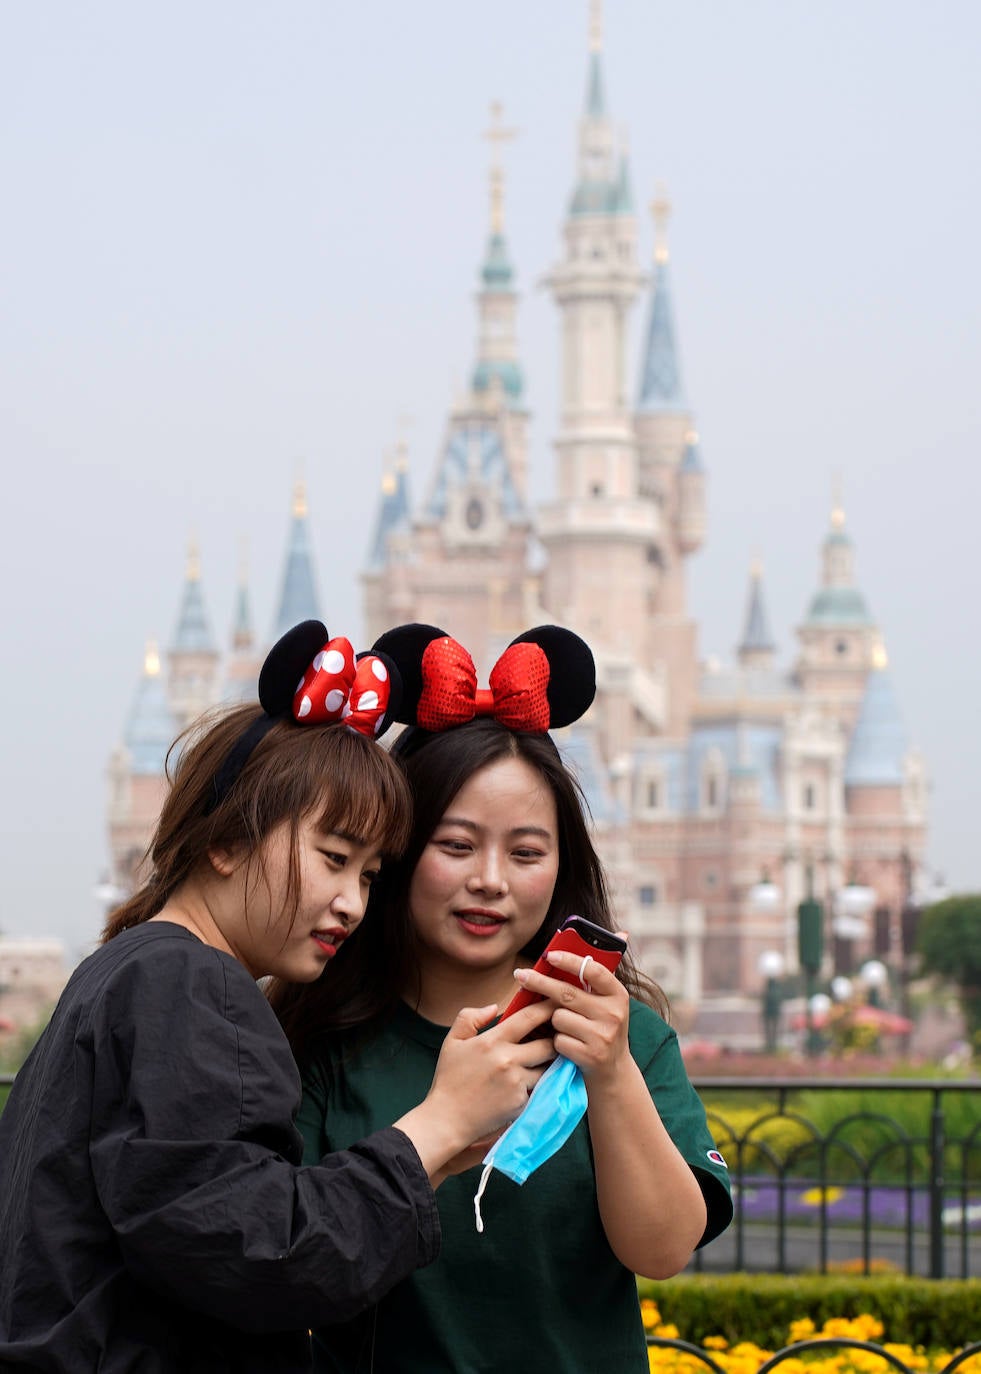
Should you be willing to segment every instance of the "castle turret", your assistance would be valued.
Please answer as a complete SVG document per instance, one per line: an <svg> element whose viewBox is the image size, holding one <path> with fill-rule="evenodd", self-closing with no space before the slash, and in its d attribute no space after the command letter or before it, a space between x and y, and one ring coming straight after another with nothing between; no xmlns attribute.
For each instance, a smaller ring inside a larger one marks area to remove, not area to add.
<svg viewBox="0 0 981 1374"><path fill-rule="evenodd" d="M677 475L677 507L676 532L679 549L684 556L698 550L704 542L706 526L705 481L705 470L700 451L699 437L696 431L690 429L686 436L685 448Z"/></svg>
<svg viewBox="0 0 981 1374"><path fill-rule="evenodd" d="M192 538L189 545L185 580L175 633L168 652L169 675L168 690L170 706L181 730L213 704L219 695L219 651L213 635L203 596L201 581L200 556L196 540Z"/></svg>
<svg viewBox="0 0 981 1374"><path fill-rule="evenodd" d="M246 555L243 549L239 572L231 639L231 652L227 667L224 699L233 702L257 700L258 676L261 664L253 630Z"/></svg>
<svg viewBox="0 0 981 1374"><path fill-rule="evenodd" d="M875 931L875 952L895 961L903 959L901 918L910 896L910 876L922 862L925 845L924 781L920 757L909 747L884 649L877 641L855 723L848 744L844 770L845 804L849 835L849 869L855 881L873 884L878 902Z"/></svg>
<svg viewBox="0 0 981 1374"><path fill-rule="evenodd" d="M551 614L584 634L593 644L635 654L647 666L649 599L652 578L656 579L661 518L655 504L639 495L636 442L627 398L626 333L628 314L644 280L637 263L635 220L630 205L628 172L616 147L603 84L600 4L592 0L586 104L579 126L578 173L564 228L565 255L547 279L561 314L562 368L559 434L557 438L557 499L541 511L539 533L548 555L543 599ZM614 587L618 614L609 613Z"/></svg>
<svg viewBox="0 0 981 1374"><path fill-rule="evenodd" d="M169 786L166 775L166 763L168 752L178 733L179 726L168 700L156 644L151 640L147 645L143 668L120 746L114 751L110 761L108 822L113 884L128 892L141 880L145 852Z"/></svg>
<svg viewBox="0 0 981 1374"><path fill-rule="evenodd" d="M400 439L393 466L385 469L381 483L380 497L366 564L362 575L365 643L370 644L385 630L398 623L413 619L414 615L409 577L412 543L411 513L407 456L404 442Z"/></svg>
<svg viewBox="0 0 981 1374"><path fill-rule="evenodd" d="M294 490L291 518L280 598L274 624L273 640L277 639L295 625L304 620L322 618L317 594L310 537L306 488L302 479L297 479Z"/></svg>
<svg viewBox="0 0 981 1374"><path fill-rule="evenodd" d="M800 686L835 714L848 729L854 723L870 669L880 642L879 632L855 579L855 550L845 523L845 513L839 501L832 509L830 528L822 544L822 584L811 600L805 619L798 631L801 648L795 674Z"/></svg>

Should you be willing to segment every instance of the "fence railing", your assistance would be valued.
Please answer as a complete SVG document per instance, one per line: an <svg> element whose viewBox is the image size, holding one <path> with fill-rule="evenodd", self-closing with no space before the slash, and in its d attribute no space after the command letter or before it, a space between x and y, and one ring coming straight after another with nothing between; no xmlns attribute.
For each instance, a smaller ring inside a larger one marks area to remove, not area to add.
<svg viewBox="0 0 981 1374"><path fill-rule="evenodd" d="M896 1354L875 1343L848 1338L815 1338L795 1343L771 1354L758 1366L754 1374L767 1374L787 1360L798 1361L801 1355L817 1351L858 1351L878 1356L886 1366L897 1370L902 1374L911 1374L923 1368L922 1358L912 1365L908 1364ZM680 1340L651 1336L647 1337L647 1347L676 1351L687 1368L692 1361L701 1364L715 1374L727 1374L725 1367L707 1351L694 1344ZM939 1374L952 1374L971 1360L981 1356L981 1341L963 1347L940 1368ZM740 1368L745 1368L745 1356L740 1357ZM657 1368L674 1368L659 1362ZM878 1370L881 1366L873 1364L872 1368ZM863 1361L862 1368L871 1368Z"/></svg>
<svg viewBox="0 0 981 1374"><path fill-rule="evenodd" d="M892 1079L740 1078L698 1076L694 1083L707 1107L711 1127L730 1168L735 1204L734 1222L727 1232L693 1259L692 1268L705 1271L748 1270L777 1272L848 1271L867 1274L886 1269L929 1277L970 1277L981 1274L981 1081ZM821 1111L820 1094L837 1093L832 1113Z"/></svg>

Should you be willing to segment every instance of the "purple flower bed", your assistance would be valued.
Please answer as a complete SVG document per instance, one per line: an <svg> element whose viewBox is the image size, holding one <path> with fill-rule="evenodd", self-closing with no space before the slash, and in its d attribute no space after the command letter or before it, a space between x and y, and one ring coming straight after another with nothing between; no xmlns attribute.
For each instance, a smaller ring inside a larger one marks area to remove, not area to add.
<svg viewBox="0 0 981 1374"><path fill-rule="evenodd" d="M815 1222L821 1219L820 1184L797 1179L787 1182L783 1189L771 1179L746 1178L739 1182L733 1179L733 1196L746 1221L775 1221L778 1215L780 1192L784 1191L784 1214L788 1222ZM916 1187L909 1193L902 1187L874 1186L867 1189L870 1225L887 1227L927 1227L929 1219L929 1199L926 1189ZM864 1189L860 1186L827 1184L825 1213L829 1221L861 1225L864 1215ZM943 1207L944 1225L958 1231L965 1220L961 1198L948 1195ZM968 1196L966 1208L966 1224L969 1231L981 1231L981 1193Z"/></svg>

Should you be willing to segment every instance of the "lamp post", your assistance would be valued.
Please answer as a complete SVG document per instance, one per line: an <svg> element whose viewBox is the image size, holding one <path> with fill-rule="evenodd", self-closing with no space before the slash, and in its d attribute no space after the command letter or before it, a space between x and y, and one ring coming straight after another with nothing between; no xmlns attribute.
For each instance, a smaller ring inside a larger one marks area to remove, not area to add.
<svg viewBox="0 0 981 1374"><path fill-rule="evenodd" d="M805 1004L806 1026L805 1052L808 1057L815 1057L820 1053L822 1042L815 1024L813 1000L816 994L816 980L823 960L823 910L821 904L813 895L813 870L807 866L807 895L798 907L798 959L805 976Z"/></svg>
<svg viewBox="0 0 981 1374"><path fill-rule="evenodd" d="M868 932L868 916L875 906L876 896L872 888L851 881L836 893L833 904L832 932L835 938L835 970L847 974L852 972L852 942L866 939Z"/></svg>
<svg viewBox="0 0 981 1374"><path fill-rule="evenodd" d="M868 1004L873 1007L880 1007L882 1003L882 990L888 984L889 978L888 970L883 962L873 959L863 964L859 972L859 978L867 990Z"/></svg>
<svg viewBox="0 0 981 1374"><path fill-rule="evenodd" d="M780 952L773 950L766 950L760 956L758 963L758 971L765 980L762 995L762 1014L765 1050L767 1054L775 1054L778 1048L782 994L780 981L784 971L784 958Z"/></svg>
<svg viewBox="0 0 981 1374"><path fill-rule="evenodd" d="M807 1030L805 1042L805 1053L812 1058L820 1053L822 1041L814 1022L814 1014L811 1003L816 991L816 980L822 966L824 941L823 930L823 907L813 894L813 869L807 865L807 896L797 907L798 963L805 977L805 1010ZM750 889L749 898L753 909L761 914L774 912L779 908L783 899L780 890L764 873L762 880ZM767 956L765 951L761 959L760 971L765 976L761 960Z"/></svg>

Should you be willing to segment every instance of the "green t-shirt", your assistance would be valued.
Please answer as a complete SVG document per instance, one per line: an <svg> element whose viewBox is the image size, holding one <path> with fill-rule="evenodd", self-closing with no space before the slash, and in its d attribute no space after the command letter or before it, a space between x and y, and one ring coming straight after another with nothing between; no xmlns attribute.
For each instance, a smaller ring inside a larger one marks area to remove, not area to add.
<svg viewBox="0 0 981 1374"><path fill-rule="evenodd" d="M649 1369L634 1276L615 1257L606 1239L598 1210L587 1121L585 1117L564 1147L519 1186L494 1170L482 1198L483 1235L476 1232L473 1199L480 1177L479 1167L445 1181L436 1193L443 1238L439 1259L395 1287L375 1308L350 1322L315 1334L315 1368L337 1374L533 1374L638 1374ZM304 1162L312 1163L392 1122L419 1103L428 1091L446 1030L401 1006L390 1024L368 1044L331 1057L329 1073L317 1066L306 1075L299 1125L305 1140ZM703 1243L724 1230L732 1215L727 1171L709 1133L703 1108L684 1070L675 1032L651 1009L634 1000L630 1014L630 1046L674 1143L696 1173L706 1199L708 1222Z"/></svg>

